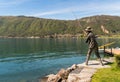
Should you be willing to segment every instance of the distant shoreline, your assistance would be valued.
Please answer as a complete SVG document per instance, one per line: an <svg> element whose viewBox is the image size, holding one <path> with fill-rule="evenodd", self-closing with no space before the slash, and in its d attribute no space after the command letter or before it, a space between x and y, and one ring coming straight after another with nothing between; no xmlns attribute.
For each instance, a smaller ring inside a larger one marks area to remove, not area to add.
<svg viewBox="0 0 120 82"><path fill-rule="evenodd" d="M85 37L81 34L74 34L76 35L70 34L53 34L55 35L50 35L38 36L22 36L24 37L18 36L13 36L15 37L11 36L0 36L0 38L74 38Z"/></svg>
<svg viewBox="0 0 120 82"><path fill-rule="evenodd" d="M78 34L74 35L70 34L59 34L57 35L53 35L39 36L25 36L21 37L17 36L13 37L14 36L0 36L0 38L29 38L33 39L42 38L85 38L86 36L82 34ZM103 35L98 35L98 38L120 38L120 35L113 35L109 36Z"/></svg>

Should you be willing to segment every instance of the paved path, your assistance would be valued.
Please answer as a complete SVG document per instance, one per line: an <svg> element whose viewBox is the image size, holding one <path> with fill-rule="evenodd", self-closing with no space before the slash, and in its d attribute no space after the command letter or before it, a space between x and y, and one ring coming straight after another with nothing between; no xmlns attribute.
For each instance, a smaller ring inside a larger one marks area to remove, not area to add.
<svg viewBox="0 0 120 82"><path fill-rule="evenodd" d="M114 61L111 60L113 59L105 59L103 60L104 66L101 66L99 63L99 61L93 60L89 61L89 65L87 66L86 67L85 63L80 64L76 65L78 66L78 68L71 72L68 77L68 82L91 82L92 77L97 70L97 69L102 68L110 68L110 66L106 64Z"/></svg>

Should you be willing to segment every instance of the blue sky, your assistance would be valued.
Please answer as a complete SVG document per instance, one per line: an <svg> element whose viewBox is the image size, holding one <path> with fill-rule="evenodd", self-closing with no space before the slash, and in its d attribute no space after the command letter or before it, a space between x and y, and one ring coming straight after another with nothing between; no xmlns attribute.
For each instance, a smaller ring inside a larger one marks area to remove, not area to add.
<svg viewBox="0 0 120 82"><path fill-rule="evenodd" d="M20 16L18 15L32 16L42 18L58 19L63 20L69 20L81 18L89 16L98 15L109 15L120 16L120 0L0 0L0 16Z"/></svg>

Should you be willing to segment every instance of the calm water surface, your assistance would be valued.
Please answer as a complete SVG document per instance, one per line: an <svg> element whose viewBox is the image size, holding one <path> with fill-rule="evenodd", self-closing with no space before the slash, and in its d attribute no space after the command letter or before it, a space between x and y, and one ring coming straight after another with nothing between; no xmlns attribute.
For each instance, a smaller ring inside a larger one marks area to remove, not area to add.
<svg viewBox="0 0 120 82"><path fill-rule="evenodd" d="M0 82L37 82L37 79L42 77L46 75L51 73L55 73L62 68L66 68L72 65L72 64L76 64L84 62L86 57L87 45L85 43L83 38L75 39L77 38L67 39L6 39L0 38ZM105 38L107 39L98 39L99 45L100 45L114 41L116 41L116 43L111 47L118 47L119 43L120 45L119 39L109 39Z"/></svg>

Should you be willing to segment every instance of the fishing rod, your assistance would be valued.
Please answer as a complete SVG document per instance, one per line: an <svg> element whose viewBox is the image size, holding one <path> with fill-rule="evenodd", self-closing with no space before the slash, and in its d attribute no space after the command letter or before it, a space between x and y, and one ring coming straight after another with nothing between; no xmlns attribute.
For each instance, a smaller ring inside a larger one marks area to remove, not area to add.
<svg viewBox="0 0 120 82"><path fill-rule="evenodd" d="M80 22L78 18L77 20L77 16L74 14L73 10L72 13L74 17L75 17L78 25L78 27L80 27L85 36L86 35L87 35L86 31L81 27L83 27Z"/></svg>

